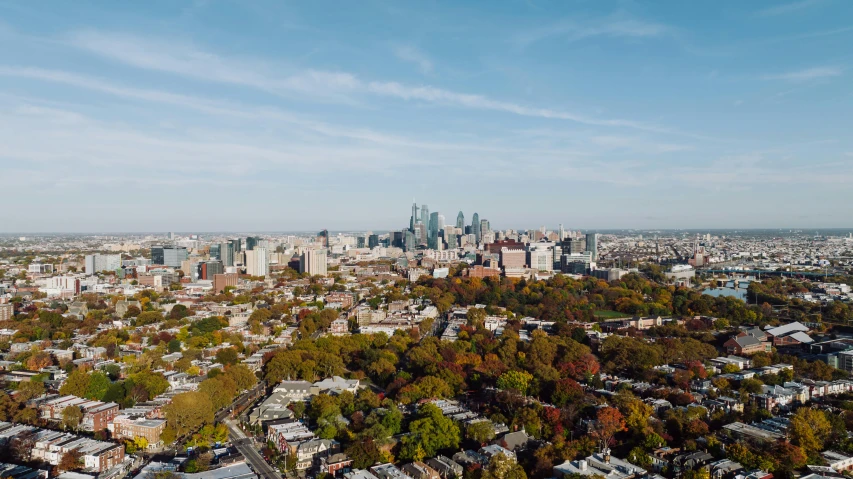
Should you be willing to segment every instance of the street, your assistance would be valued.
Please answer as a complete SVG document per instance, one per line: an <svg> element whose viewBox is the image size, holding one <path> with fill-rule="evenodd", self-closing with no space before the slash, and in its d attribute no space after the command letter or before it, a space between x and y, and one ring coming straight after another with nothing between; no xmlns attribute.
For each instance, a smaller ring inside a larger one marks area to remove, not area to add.
<svg viewBox="0 0 853 479"><path fill-rule="evenodd" d="M232 443L237 449L246 459L247 463L250 464L254 471L264 479L281 479L280 475L273 467L268 464L256 449L251 438L247 438L237 424L232 419L226 419L223 423L228 427Z"/></svg>

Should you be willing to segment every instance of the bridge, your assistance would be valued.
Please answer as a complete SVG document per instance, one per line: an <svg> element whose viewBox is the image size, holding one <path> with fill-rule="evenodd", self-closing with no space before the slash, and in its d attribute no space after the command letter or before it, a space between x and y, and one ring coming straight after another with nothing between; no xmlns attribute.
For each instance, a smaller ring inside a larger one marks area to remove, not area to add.
<svg viewBox="0 0 853 479"><path fill-rule="evenodd" d="M825 277L829 275L829 273L821 272L808 272L786 271L745 270L731 270L709 269L702 269L696 271L703 273L735 275L755 275L791 277Z"/></svg>

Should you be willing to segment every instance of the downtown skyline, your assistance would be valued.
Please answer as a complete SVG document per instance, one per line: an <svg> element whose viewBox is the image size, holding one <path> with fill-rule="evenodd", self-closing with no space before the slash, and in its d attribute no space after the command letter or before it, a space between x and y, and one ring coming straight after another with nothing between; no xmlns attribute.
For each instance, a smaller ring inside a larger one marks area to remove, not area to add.
<svg viewBox="0 0 853 479"><path fill-rule="evenodd" d="M671 2L648 4L626 2L435 5L374 3L331 10L320 5L240 4L208 2L100 6L84 2L40 8L12 2L0 2L0 41L17 48L0 51L0 159L7 202L0 233L13 232L399 230L413 194L454 224L457 211L486 213L494 229L564 225L579 229L654 228L845 228L853 211L851 164L849 66L853 58L840 46L850 44L853 26L844 23L853 6L845 2L808 0L796 2L722 2L707 6Z"/></svg>

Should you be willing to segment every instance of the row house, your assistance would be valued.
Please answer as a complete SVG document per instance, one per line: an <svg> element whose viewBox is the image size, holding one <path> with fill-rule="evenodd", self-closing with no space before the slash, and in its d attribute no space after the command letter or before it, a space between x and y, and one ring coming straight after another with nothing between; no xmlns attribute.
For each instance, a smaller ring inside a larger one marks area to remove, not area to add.
<svg viewBox="0 0 853 479"><path fill-rule="evenodd" d="M774 385L771 386L763 385L761 394L756 394L751 397L759 408L767 410L772 410L778 407L785 410L795 402L795 392L782 386Z"/></svg>
<svg viewBox="0 0 853 479"><path fill-rule="evenodd" d="M107 429L108 425L118 414L119 408L118 404L112 402L106 403L100 401L83 399L72 395L67 395L43 402L39 406L40 417L44 419L55 421L61 421L63 418L63 411L68 407L76 407L80 409L83 414L80 428L86 431L95 432Z"/></svg>
<svg viewBox="0 0 853 479"><path fill-rule="evenodd" d="M32 454L33 458L44 461L52 465L58 465L65 454L76 450L81 456L85 470L98 473L106 471L122 463L124 459L124 447L119 444L91 439L67 433L47 430L41 430L35 434Z"/></svg>
<svg viewBox="0 0 853 479"><path fill-rule="evenodd" d="M305 470L309 469L316 459L333 454L340 451L340 446L337 441L325 439L312 439L299 443L296 447L296 470Z"/></svg>

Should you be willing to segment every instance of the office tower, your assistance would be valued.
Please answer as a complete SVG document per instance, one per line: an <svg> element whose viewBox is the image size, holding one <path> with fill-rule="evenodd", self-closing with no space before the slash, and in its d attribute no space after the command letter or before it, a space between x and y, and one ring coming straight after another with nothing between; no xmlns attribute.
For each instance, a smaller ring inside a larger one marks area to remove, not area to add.
<svg viewBox="0 0 853 479"><path fill-rule="evenodd" d="M407 230L405 232L403 249L407 252L414 252L417 244L417 242L414 232Z"/></svg>
<svg viewBox="0 0 853 479"><path fill-rule="evenodd" d="M371 234L368 238L368 246L371 250L372 249L379 246L379 236L376 234Z"/></svg>
<svg viewBox="0 0 853 479"><path fill-rule="evenodd" d="M236 239L229 240L229 244L230 242L232 246L232 250L234 257L235 262L236 260L236 256L241 250L242 252L242 239L238 238Z"/></svg>
<svg viewBox="0 0 853 479"><path fill-rule="evenodd" d="M471 234L475 236L476 241L479 242L481 237L480 226L480 221L478 213L475 212L472 218L471 230Z"/></svg>
<svg viewBox="0 0 853 479"><path fill-rule="evenodd" d="M211 259L214 259L221 260L221 245L219 244L213 244L209 246L209 255Z"/></svg>
<svg viewBox="0 0 853 479"><path fill-rule="evenodd" d="M234 258L234 244L232 240L228 242L222 243L219 246L219 255L218 259L222 262L223 266L227 267L234 266L235 263Z"/></svg>
<svg viewBox="0 0 853 479"><path fill-rule="evenodd" d="M250 236L246 238L246 250L253 250L257 247L260 240L260 238L258 237L254 237Z"/></svg>
<svg viewBox="0 0 853 479"><path fill-rule="evenodd" d="M188 260L188 253L187 248L175 246L152 246L151 250L152 264L158 265L162 265L176 268L180 268L183 261Z"/></svg>
<svg viewBox="0 0 853 479"><path fill-rule="evenodd" d="M308 249L300 256L300 273L307 273L311 276L327 276L327 270L326 249Z"/></svg>
<svg viewBox="0 0 853 479"><path fill-rule="evenodd" d="M445 215L439 214L438 217L438 231L440 231L444 229L446 225L446 220L444 216Z"/></svg>
<svg viewBox="0 0 853 479"><path fill-rule="evenodd" d="M88 275L93 275L102 271L114 271L120 269L122 264L121 255L113 255L94 254L85 256L85 273Z"/></svg>
<svg viewBox="0 0 853 479"><path fill-rule="evenodd" d="M448 249L453 249L458 247L457 234L454 232L448 232L448 230L445 230L445 240L447 244Z"/></svg>
<svg viewBox="0 0 853 479"><path fill-rule="evenodd" d="M586 239L583 237L568 237L561 242L562 253L570 255L575 254L579 254L586 251Z"/></svg>
<svg viewBox="0 0 853 479"><path fill-rule="evenodd" d="M364 248L366 243L365 242L365 237L363 236L358 236L356 239L356 247L359 248Z"/></svg>
<svg viewBox="0 0 853 479"><path fill-rule="evenodd" d="M168 234L168 238L169 240L173 240L175 239L175 235L174 232L169 232Z"/></svg>
<svg viewBox="0 0 853 479"><path fill-rule="evenodd" d="M420 221L423 225L428 226L429 222L429 210L428 205L424 204L421 207L421 217Z"/></svg>
<svg viewBox="0 0 853 479"><path fill-rule="evenodd" d="M266 277L269 272L269 268L267 252L266 248L256 247L252 250L246 250L246 273L251 276Z"/></svg>
<svg viewBox="0 0 853 479"><path fill-rule="evenodd" d="M405 235L405 231L394 231L392 234L391 246L400 248L404 248L403 247Z"/></svg>
<svg viewBox="0 0 853 479"><path fill-rule="evenodd" d="M560 224L559 227L559 236L558 241L562 241L563 240L565 236L565 232L562 224Z"/></svg>
<svg viewBox="0 0 853 479"><path fill-rule="evenodd" d="M484 220L480 220L480 237L482 238L483 235L491 231L489 221L486 219L482 219Z"/></svg>
<svg viewBox="0 0 853 479"><path fill-rule="evenodd" d="M329 233L327 229L323 229L318 235L318 236L321 241L322 245L326 248L328 248L329 244Z"/></svg>
<svg viewBox="0 0 853 479"><path fill-rule="evenodd" d="M415 235L418 245L427 245L427 231L425 223L417 223L415 230Z"/></svg>
<svg viewBox="0 0 853 479"><path fill-rule="evenodd" d="M206 280L213 280L215 275L222 274L224 273L224 269L223 265L221 261L207 261L199 263L198 268L198 275L199 279Z"/></svg>
<svg viewBox="0 0 853 479"><path fill-rule="evenodd" d="M586 243L585 248L591 255L591 261L597 261L597 233L587 233L586 236Z"/></svg>
<svg viewBox="0 0 853 479"><path fill-rule="evenodd" d="M439 212L432 212L429 218L427 244L430 249L437 249L438 225Z"/></svg>
<svg viewBox="0 0 853 479"><path fill-rule="evenodd" d="M456 228L463 229L465 228L464 219L464 215L462 211L459 211L456 221Z"/></svg>
<svg viewBox="0 0 853 479"><path fill-rule="evenodd" d="M412 211L412 213L410 221L410 225L409 229L413 231L414 231L414 226L418 221L418 208L413 198Z"/></svg>

